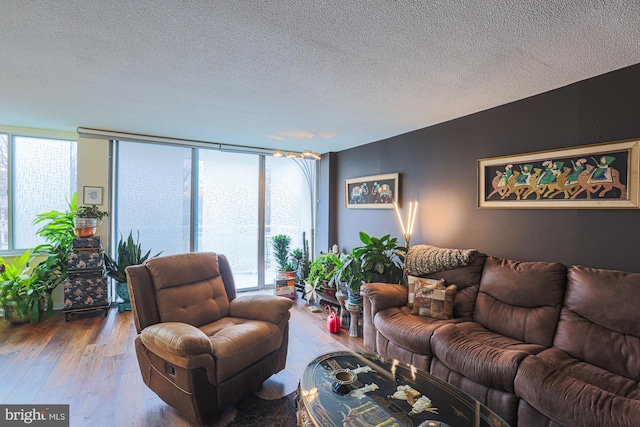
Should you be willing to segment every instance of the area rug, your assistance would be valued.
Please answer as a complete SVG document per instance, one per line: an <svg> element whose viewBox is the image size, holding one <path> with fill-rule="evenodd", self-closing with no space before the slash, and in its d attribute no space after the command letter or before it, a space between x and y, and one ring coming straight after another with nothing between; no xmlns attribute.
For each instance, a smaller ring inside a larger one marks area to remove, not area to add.
<svg viewBox="0 0 640 427"><path fill-rule="evenodd" d="M252 427L256 426L267 427L276 426L289 427L297 426L296 403L296 391L279 399L271 400L264 400L252 393L247 397L224 411L221 417L217 422L212 424L212 427Z"/></svg>

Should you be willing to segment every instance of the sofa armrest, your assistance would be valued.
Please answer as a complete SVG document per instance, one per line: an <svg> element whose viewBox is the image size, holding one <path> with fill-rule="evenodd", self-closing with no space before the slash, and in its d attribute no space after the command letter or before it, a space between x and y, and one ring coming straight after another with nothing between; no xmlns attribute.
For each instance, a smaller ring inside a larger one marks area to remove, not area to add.
<svg viewBox="0 0 640 427"><path fill-rule="evenodd" d="M362 285L361 292L365 298L368 298L371 304L372 315L374 315L378 312L387 308L407 305L408 301L408 291L406 286L399 284L373 283L367 283Z"/></svg>
<svg viewBox="0 0 640 427"><path fill-rule="evenodd" d="M289 311L293 304L291 300L287 298L273 295L252 295L250 296L242 296L235 299L230 302L229 311L229 316L247 319L266 321L278 325L290 315Z"/></svg>
<svg viewBox="0 0 640 427"><path fill-rule="evenodd" d="M166 322L152 325L142 330L140 337L141 341L146 347L160 355L168 353L172 355L183 356L193 356L201 354L212 354L213 351L211 343L206 334L199 329L189 324L177 322Z"/></svg>

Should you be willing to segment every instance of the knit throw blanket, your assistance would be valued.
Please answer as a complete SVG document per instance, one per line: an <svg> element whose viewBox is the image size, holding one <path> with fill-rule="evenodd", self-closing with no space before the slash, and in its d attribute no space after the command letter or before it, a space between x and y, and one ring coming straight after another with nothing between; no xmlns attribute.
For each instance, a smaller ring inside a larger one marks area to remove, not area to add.
<svg viewBox="0 0 640 427"><path fill-rule="evenodd" d="M426 245L417 245L410 248L405 259L405 274L416 276L426 275L437 272L462 267L468 265L472 262L478 254L478 251L474 249L447 249Z"/></svg>

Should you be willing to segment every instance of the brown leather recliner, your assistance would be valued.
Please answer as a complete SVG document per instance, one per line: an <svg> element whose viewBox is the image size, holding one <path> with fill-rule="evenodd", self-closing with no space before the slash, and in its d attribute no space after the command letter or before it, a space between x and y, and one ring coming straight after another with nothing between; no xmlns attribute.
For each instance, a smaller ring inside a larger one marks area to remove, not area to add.
<svg viewBox="0 0 640 427"><path fill-rule="evenodd" d="M235 285L229 264L225 256L213 253L188 253L149 259L142 265L128 267L126 271L136 329L139 333L135 341L136 353L144 382L163 400L194 422L204 424L216 419L223 408L240 400L272 375L285 368L288 344L288 322L293 301L282 297L264 295L236 297Z"/></svg>

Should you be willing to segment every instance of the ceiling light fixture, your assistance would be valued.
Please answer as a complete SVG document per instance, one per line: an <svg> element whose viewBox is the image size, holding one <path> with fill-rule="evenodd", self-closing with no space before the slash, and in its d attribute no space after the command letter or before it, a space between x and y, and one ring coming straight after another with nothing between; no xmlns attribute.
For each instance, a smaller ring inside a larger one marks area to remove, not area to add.
<svg viewBox="0 0 640 427"><path fill-rule="evenodd" d="M321 155L317 152L313 152L312 150L306 149L302 152L285 152L279 149L275 149L271 154L275 157L286 157L288 158L302 160L302 159L311 158L315 160L321 160Z"/></svg>

